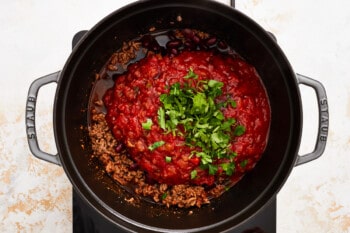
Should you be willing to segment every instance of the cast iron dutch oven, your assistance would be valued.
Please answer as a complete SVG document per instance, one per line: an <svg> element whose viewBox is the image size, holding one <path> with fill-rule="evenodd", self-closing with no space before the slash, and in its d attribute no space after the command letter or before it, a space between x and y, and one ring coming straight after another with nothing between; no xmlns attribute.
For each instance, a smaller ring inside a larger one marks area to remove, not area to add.
<svg viewBox="0 0 350 233"><path fill-rule="evenodd" d="M106 17L84 35L73 51L62 70L33 81L29 91L26 109L26 123L29 146L33 154L39 158L62 166L74 187L81 197L103 216L121 228L128 231L173 232L225 231L233 229L251 217L273 199L288 177L293 167L319 157L325 149L328 131L328 108L325 90L320 82L295 73L284 54L270 34L245 15L230 7L213 1L195 0L190 1L184 0L151 0L135 2L114 12ZM199 209L193 209L193 214L189 216L187 210L168 208L141 201L137 206L127 202L128 193L123 192L107 175L103 175L94 162L89 162L91 151L86 131L81 129L87 127L87 107L95 73L99 71L113 52L120 48L124 41L128 41L148 32L151 27L161 30L180 28L193 28L204 31L222 38L251 64L255 66L266 88L271 106L271 120L270 133L266 150L257 166L236 185L210 204ZM40 88L50 82L57 82L57 88L54 101L54 131L58 154L52 155L41 151L36 138L35 123L35 110L37 95ZM299 89L300 83L315 89L319 110L319 130L315 148L312 153L302 156L298 155L302 125L302 107ZM175 19L179 16L183 19L180 23Z"/></svg>

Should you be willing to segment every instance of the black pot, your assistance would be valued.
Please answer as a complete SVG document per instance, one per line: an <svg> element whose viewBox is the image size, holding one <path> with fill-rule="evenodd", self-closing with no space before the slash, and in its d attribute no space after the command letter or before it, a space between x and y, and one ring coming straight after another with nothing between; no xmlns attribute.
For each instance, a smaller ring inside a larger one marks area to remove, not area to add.
<svg viewBox="0 0 350 233"><path fill-rule="evenodd" d="M117 10L105 18L89 31L85 35L74 49L62 70L34 81L30 88L27 101L26 118L27 133L30 149L35 156L63 167L75 189L93 208L109 220L125 230L138 231L171 232L177 231L186 232L210 231L214 232L223 231L234 228L252 216L275 196L285 182L293 167L319 157L325 149L328 131L328 106L324 87L318 82L295 73L284 54L270 34L249 18L233 8L213 1L195 0L175 0L171 1L153 0L151 1L140 1ZM161 30L177 28L195 28L221 37L251 64L255 66L266 88L271 106L271 129L266 150L256 167L236 185L208 206L192 210L193 214L189 216L187 210L166 208L145 202L134 205L124 200L129 196L106 175L96 168L96 161L90 161L91 148L86 130L81 130L87 126L87 107L95 73L100 70L112 53L121 47L123 41L128 41L148 32L151 27ZM57 87L54 104L54 130L58 155L50 155L40 150L36 138L34 111L39 88L50 82L57 82ZM319 131L314 152L303 156L298 156L302 125L302 111L299 84L308 85L316 91L319 110ZM180 23L176 19L180 14L183 19Z"/></svg>

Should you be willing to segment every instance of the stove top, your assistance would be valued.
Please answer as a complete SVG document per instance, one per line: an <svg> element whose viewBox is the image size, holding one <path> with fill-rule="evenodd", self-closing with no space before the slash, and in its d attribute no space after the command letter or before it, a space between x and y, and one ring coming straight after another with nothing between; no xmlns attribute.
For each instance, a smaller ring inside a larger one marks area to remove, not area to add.
<svg viewBox="0 0 350 233"><path fill-rule="evenodd" d="M105 218L97 212L82 199L77 192L73 188L73 233L101 233L99 232L107 233L121 233L126 232ZM244 223L238 226L232 228L224 232L231 233L276 233L276 199L274 199L262 209L254 216ZM72 46L74 47L82 37L87 31L80 31L73 36ZM235 0L231 0L231 6L234 7L235 5Z"/></svg>

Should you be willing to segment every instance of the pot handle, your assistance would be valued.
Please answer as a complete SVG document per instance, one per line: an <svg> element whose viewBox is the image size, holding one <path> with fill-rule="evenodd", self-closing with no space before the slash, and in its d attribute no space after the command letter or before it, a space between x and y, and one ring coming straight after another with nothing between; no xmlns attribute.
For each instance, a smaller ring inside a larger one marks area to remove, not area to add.
<svg viewBox="0 0 350 233"><path fill-rule="evenodd" d="M34 80L29 89L26 104L26 116L25 120L26 124L26 130L28 142L30 150L34 156L40 159L53 163L57 165L61 165L61 163L58 154L54 155L46 153L39 148L39 146L36 134L35 116L36 102L38 94L39 89L43 86L53 82L58 82L59 74L60 76L60 71L59 71Z"/></svg>
<svg viewBox="0 0 350 233"><path fill-rule="evenodd" d="M305 155L298 155L295 166L303 164L318 158L322 155L325 149L328 135L329 125L329 115L328 102L325 89L323 85L319 82L315 80L300 74L296 74L299 84L303 84L308 86L314 89L317 97L318 102L319 120L318 129L318 133L315 147L313 152L309 153Z"/></svg>

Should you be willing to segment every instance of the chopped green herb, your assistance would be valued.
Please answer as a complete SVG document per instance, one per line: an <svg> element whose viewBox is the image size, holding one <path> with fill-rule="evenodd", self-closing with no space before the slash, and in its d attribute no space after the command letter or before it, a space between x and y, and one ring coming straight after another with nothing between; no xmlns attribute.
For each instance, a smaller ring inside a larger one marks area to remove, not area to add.
<svg viewBox="0 0 350 233"><path fill-rule="evenodd" d="M191 179L195 179L197 175L197 170L193 170L193 172L192 170L190 174L191 178Z"/></svg>
<svg viewBox="0 0 350 233"><path fill-rule="evenodd" d="M246 159L240 162L240 165L242 168L246 167L247 163L248 165L248 160Z"/></svg>
<svg viewBox="0 0 350 233"><path fill-rule="evenodd" d="M215 90L220 90L218 89L222 90L221 89L224 85L222 82L214 80L209 80L208 82L208 86L214 89Z"/></svg>
<svg viewBox="0 0 350 233"><path fill-rule="evenodd" d="M153 123L151 119L148 118L146 121L147 122L142 123L142 128L146 130L151 130L151 127Z"/></svg>
<svg viewBox="0 0 350 233"><path fill-rule="evenodd" d="M198 78L198 75L195 73L194 72L192 67L191 66L186 76L183 77L186 79L193 78L197 79L195 78Z"/></svg>
<svg viewBox="0 0 350 233"><path fill-rule="evenodd" d="M235 165L232 161L231 163L225 163L221 164L221 166L224 171L226 175L231 176L233 173L235 169Z"/></svg>
<svg viewBox="0 0 350 233"><path fill-rule="evenodd" d="M169 156L166 156L165 159L166 163L170 163L172 160L173 159Z"/></svg>
<svg viewBox="0 0 350 233"><path fill-rule="evenodd" d="M165 192L164 192L161 197L162 201L163 200L167 197L167 193Z"/></svg>
<svg viewBox="0 0 350 233"><path fill-rule="evenodd" d="M231 99L230 99L226 102L232 106L230 107L236 108L237 106L237 105L236 101L235 101Z"/></svg>
<svg viewBox="0 0 350 233"><path fill-rule="evenodd" d="M227 175L232 174L234 170L234 163L229 163L225 165L214 165L215 160L225 158L232 161L237 154L231 150L231 144L230 143L235 136L241 136L245 131L245 127L237 124L235 118L225 118L221 109L229 104L233 107L236 107L236 102L227 96L225 101L215 99L222 95L222 90L224 83L213 79L205 80L196 80L198 76L191 67L184 79L192 79L183 84L177 83L167 87L169 92L160 96L160 100L162 105L158 110L158 125L167 133L171 133L174 135L180 135L185 137L186 145L193 148L191 156L196 155L200 160L200 167L206 170L213 175L218 171L218 166L221 166ZM191 179L196 177L198 171L194 170L191 173Z"/></svg>
<svg viewBox="0 0 350 233"><path fill-rule="evenodd" d="M224 122L220 127L222 130L226 131L230 131L232 126L236 123L236 120L233 118L228 118L230 119L226 119L228 120Z"/></svg>
<svg viewBox="0 0 350 233"><path fill-rule="evenodd" d="M162 129L165 129L165 113L163 108L159 108L158 111L158 120L159 124Z"/></svg>
<svg viewBox="0 0 350 233"><path fill-rule="evenodd" d="M204 114L208 112L209 108L209 104L206 96L205 93L200 92L193 96L192 102L193 100L192 112L196 114Z"/></svg>
<svg viewBox="0 0 350 233"><path fill-rule="evenodd" d="M203 165L207 164L212 163L212 159L210 155L205 152L200 152L196 153L197 158L198 157L201 157L201 162Z"/></svg>
<svg viewBox="0 0 350 233"><path fill-rule="evenodd" d="M234 135L236 136L240 136L244 134L246 129L245 128L243 125L240 125L236 126L236 127L234 131Z"/></svg>
<svg viewBox="0 0 350 233"><path fill-rule="evenodd" d="M215 165L211 164L208 165L209 173L211 175L215 175L218 169L219 168Z"/></svg>
<svg viewBox="0 0 350 233"><path fill-rule="evenodd" d="M159 141L155 142L151 145L147 148L152 151L161 146L165 144L165 142L163 141Z"/></svg>

